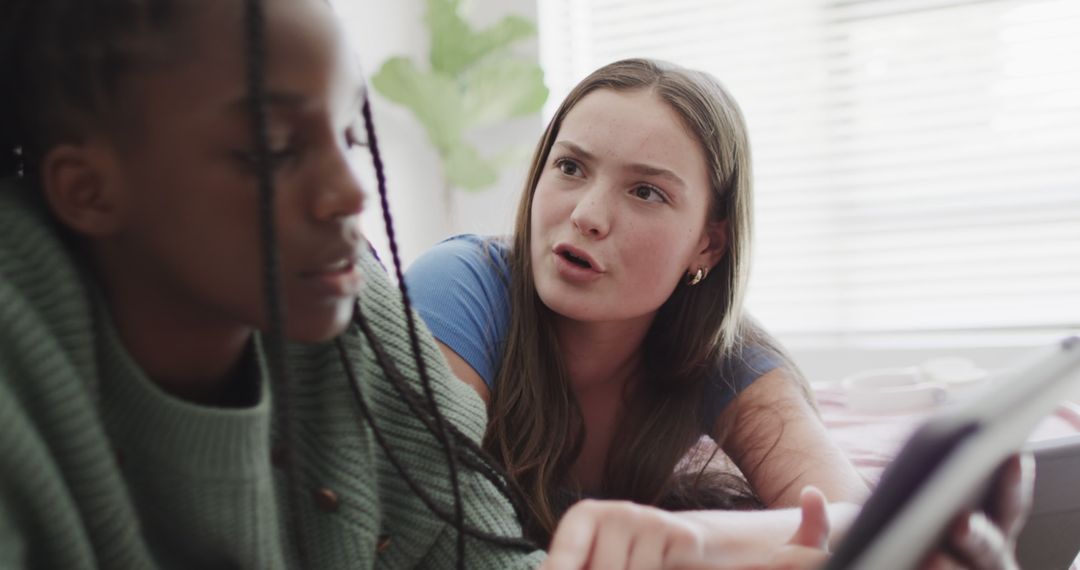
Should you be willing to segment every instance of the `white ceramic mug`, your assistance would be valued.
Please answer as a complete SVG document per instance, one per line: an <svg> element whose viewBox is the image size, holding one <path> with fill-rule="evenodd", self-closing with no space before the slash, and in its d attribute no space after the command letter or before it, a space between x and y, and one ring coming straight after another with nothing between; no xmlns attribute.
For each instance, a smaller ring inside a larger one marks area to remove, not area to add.
<svg viewBox="0 0 1080 570"><path fill-rule="evenodd" d="M892 413L916 411L929 409L948 401L948 389L943 383L930 380L919 367L905 367L868 370L844 378L841 383L846 395L848 407L854 411L866 413Z"/></svg>

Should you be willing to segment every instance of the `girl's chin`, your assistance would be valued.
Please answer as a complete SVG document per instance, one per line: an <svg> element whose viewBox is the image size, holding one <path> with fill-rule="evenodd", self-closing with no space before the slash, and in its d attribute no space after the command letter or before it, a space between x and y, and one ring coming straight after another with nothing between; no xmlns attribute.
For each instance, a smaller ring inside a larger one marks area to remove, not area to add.
<svg viewBox="0 0 1080 570"><path fill-rule="evenodd" d="M352 322L353 310L353 305L349 304L336 310L332 313L315 316L313 315L303 319L291 318L286 314L286 335L290 341L302 343L317 343L329 341L344 333Z"/></svg>
<svg viewBox="0 0 1080 570"><path fill-rule="evenodd" d="M561 295L552 295L548 298L541 297L541 302L557 317L577 321L589 322L597 319L603 315L598 314L598 307L593 303L580 299L567 298Z"/></svg>

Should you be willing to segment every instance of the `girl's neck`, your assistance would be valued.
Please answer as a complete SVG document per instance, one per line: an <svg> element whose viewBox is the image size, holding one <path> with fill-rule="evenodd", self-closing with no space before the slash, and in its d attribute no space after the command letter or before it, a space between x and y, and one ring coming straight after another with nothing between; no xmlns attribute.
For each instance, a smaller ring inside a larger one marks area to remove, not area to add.
<svg viewBox="0 0 1080 570"><path fill-rule="evenodd" d="M556 317L555 329L571 389L580 407L585 430L581 453L575 460L568 474L568 483L586 493L597 493L602 490L605 467L627 391L640 376L642 361L642 344L653 318L649 317L616 323L584 323Z"/></svg>
<svg viewBox="0 0 1080 570"><path fill-rule="evenodd" d="M98 275L108 301L111 315L121 341L127 351L148 377L164 391L178 398L196 403L223 406L246 405L250 398L236 394L252 394L250 383L257 381L245 364L253 330L198 307L181 302L164 287L156 287L137 276L123 271L108 271L109 263L100 257L96 261Z"/></svg>
<svg viewBox="0 0 1080 570"><path fill-rule="evenodd" d="M613 323L593 323L576 321L557 317L555 321L555 330L571 387L580 398L591 391L609 392L613 390L621 391L640 368L642 344L653 318L649 316L638 319Z"/></svg>

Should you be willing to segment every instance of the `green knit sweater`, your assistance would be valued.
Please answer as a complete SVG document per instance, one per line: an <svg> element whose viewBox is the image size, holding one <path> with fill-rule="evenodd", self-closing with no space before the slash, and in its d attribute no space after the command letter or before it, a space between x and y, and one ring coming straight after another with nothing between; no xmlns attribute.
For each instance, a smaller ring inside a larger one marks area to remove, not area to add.
<svg viewBox="0 0 1080 570"><path fill-rule="evenodd" d="M262 357L256 359L263 387L254 406L237 409L195 405L169 396L152 384L127 353L112 326L106 306L28 189L11 181L0 181L0 568L280 568L300 566L294 536L301 536L309 565L315 568L446 568L454 563L456 531L428 510L387 459L360 415L334 344L290 346L287 360L295 389L284 395L268 385ZM448 471L442 447L409 410L377 364L370 346L356 329L343 335L366 402L406 470L447 511L452 513ZM375 260L366 259L362 309L394 363L410 380L416 377L397 292ZM478 440L486 423L482 403L471 389L453 378L426 331L422 331L423 352L442 411L464 433ZM466 518L470 525L504 536L521 535L511 509L490 483L473 471L461 471ZM469 539L466 560L470 568L536 567L542 556ZM290 532L287 486L279 450L289 446L298 476L292 519L299 521L300 534ZM288 396L295 420L289 441L280 436L279 410Z"/></svg>

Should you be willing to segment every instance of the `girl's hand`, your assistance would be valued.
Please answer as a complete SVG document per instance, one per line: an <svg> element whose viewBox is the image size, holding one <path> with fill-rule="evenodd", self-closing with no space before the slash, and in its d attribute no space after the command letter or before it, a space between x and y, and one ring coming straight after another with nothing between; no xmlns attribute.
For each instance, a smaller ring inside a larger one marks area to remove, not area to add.
<svg viewBox="0 0 1080 570"><path fill-rule="evenodd" d="M707 528L694 518L628 502L582 501L569 510L557 527L543 570L619 569L740 570L808 570L819 567L827 558L827 545L830 527L824 496L815 489L809 487L802 492L800 525L788 543L778 548L772 542L766 550L729 555L707 552Z"/></svg>
<svg viewBox="0 0 1080 570"><path fill-rule="evenodd" d="M1031 507L1034 479L1034 459L1030 454L1013 457L1005 463L995 489L990 513L965 513L955 519L949 531L949 541L943 551L933 554L924 565L924 570L937 570L959 568L974 570L1015 570L1019 568L1015 556L1015 545Z"/></svg>
<svg viewBox="0 0 1080 570"><path fill-rule="evenodd" d="M544 570L612 569L610 570L677 568L703 560L705 550L705 539L703 529L693 521L685 519L677 514L628 502L584 500L572 506L560 521L552 540L548 558L540 568Z"/></svg>
<svg viewBox="0 0 1080 570"><path fill-rule="evenodd" d="M686 566L682 570L809 570L820 568L828 560L828 547L830 526L825 497L816 487L808 486L803 488L800 497L800 521L798 529L787 543L770 553L764 553L763 562L733 562L715 561L705 564Z"/></svg>

